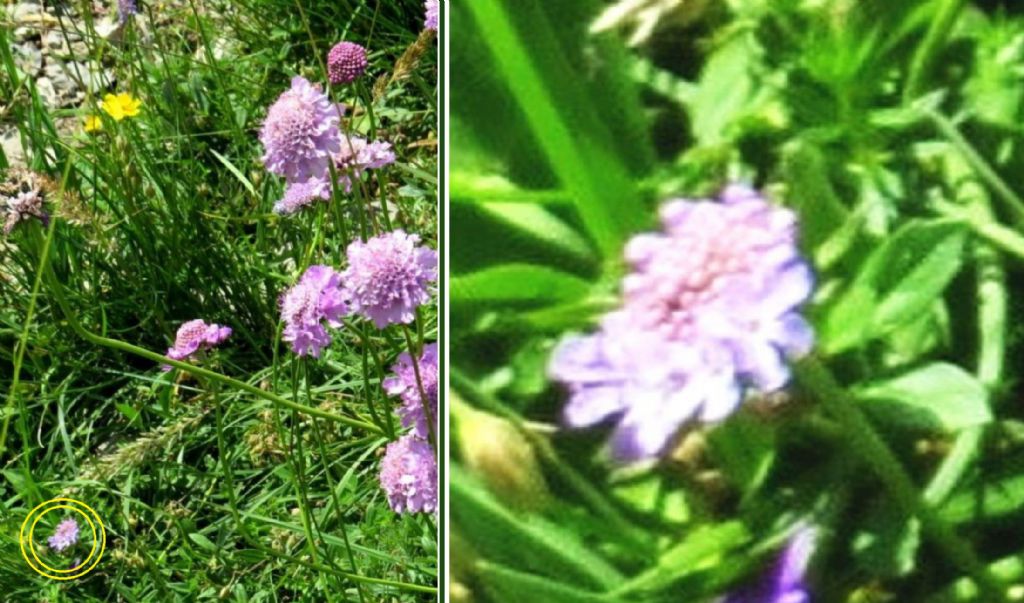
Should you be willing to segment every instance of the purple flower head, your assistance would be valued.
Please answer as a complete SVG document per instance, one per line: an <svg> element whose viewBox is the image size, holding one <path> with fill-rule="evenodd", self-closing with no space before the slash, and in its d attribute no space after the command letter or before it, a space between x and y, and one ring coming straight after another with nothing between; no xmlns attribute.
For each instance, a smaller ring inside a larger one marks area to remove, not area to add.
<svg viewBox="0 0 1024 603"><path fill-rule="evenodd" d="M76 520L72 518L66 518L59 523L52 534L48 539L49 548L58 552L62 552L76 544L79 537L79 526Z"/></svg>
<svg viewBox="0 0 1024 603"><path fill-rule="evenodd" d="M21 191L9 198L0 197L0 201L4 201L4 209L7 215L2 229L5 236L11 234L18 223L33 217L39 219L45 228L49 223L49 216L43 208L43 196L39 190L34 189L26 191Z"/></svg>
<svg viewBox="0 0 1024 603"><path fill-rule="evenodd" d="M401 397L402 403L398 410L403 427L415 427L414 433L424 439L428 438L429 432L424 406L430 414L430 420L436 424L437 418L438 376L437 343L425 345L417 364L421 383L426 400L421 397L411 356L407 353L402 353L392 368L394 375L384 380L382 386L389 395Z"/></svg>
<svg viewBox="0 0 1024 603"><path fill-rule="evenodd" d="M318 200L329 200L331 190L330 181L319 177L312 177L305 181L291 183L286 186L283 198L274 204L273 210L276 214L289 215L295 213Z"/></svg>
<svg viewBox="0 0 1024 603"><path fill-rule="evenodd" d="M336 328L341 326L341 319L349 311L342 288L340 274L331 267L322 265L309 266L296 285L283 294L280 301L282 320L285 324L283 339L292 344L293 351L300 356L309 354L318 358L322 349L330 344L331 338L323 323Z"/></svg>
<svg viewBox="0 0 1024 603"><path fill-rule="evenodd" d="M207 324L203 319L195 319L182 324L178 329L174 345L167 351L166 356L174 360L183 360L190 357L201 350L211 348L219 344L228 338L232 332L231 328L215 324ZM163 365L163 370L167 371L171 370L170 365Z"/></svg>
<svg viewBox="0 0 1024 603"><path fill-rule="evenodd" d="M425 0L425 29L436 31L438 30L439 14L439 0Z"/></svg>
<svg viewBox="0 0 1024 603"><path fill-rule="evenodd" d="M352 42L343 41L338 43L329 51L327 59L327 68L329 80L332 85L347 84L354 81L365 72L368 65L366 49L362 46Z"/></svg>
<svg viewBox="0 0 1024 603"><path fill-rule="evenodd" d="M118 0L118 12L119 22L123 25L132 16L137 15L138 9L135 0Z"/></svg>
<svg viewBox="0 0 1024 603"><path fill-rule="evenodd" d="M587 427L612 418L619 422L611 440L614 456L627 462L661 454L683 423L690 421L715 422L728 416L739 404L746 389L771 392L786 386L790 376L786 360L808 353L813 343L813 332L798 310L811 294L814 278L796 246L796 218L789 210L771 205L752 189L735 184L724 191L720 201L671 200L661 208L662 232L637 234L626 246L625 255L632 271L622 280L623 306L603 317L596 334L567 336L555 349L548 370L553 379L566 385L571 396L563 415L569 427Z"/></svg>
<svg viewBox="0 0 1024 603"><path fill-rule="evenodd" d="M429 301L431 296L428 285L436 280L438 256L435 250L417 246L420 237L397 230L368 239L365 243L357 240L350 244L347 250L348 266L343 275L345 287L352 304L352 311L373 321L379 329L393 323L409 323L414 320L416 308Z"/></svg>
<svg viewBox="0 0 1024 603"><path fill-rule="evenodd" d="M381 463L380 482L388 498L391 508L398 513L434 512L437 508L437 465L433 449L426 441L410 433L389 444Z"/></svg>
<svg viewBox="0 0 1024 603"><path fill-rule="evenodd" d="M365 139L357 136L343 136L341 142L341 149L333 158L337 168L339 184L343 187L346 192L351 192L352 179L358 179L366 169L378 169L395 162L395 155L391 148L390 143L379 141L369 142Z"/></svg>
<svg viewBox="0 0 1024 603"><path fill-rule="evenodd" d="M318 87L299 76L292 78L292 87L283 93L270 108L260 133L260 139L265 149L262 160L269 171L287 178L289 182L302 182L314 176L323 178L327 172L329 158L340 151L339 110Z"/></svg>
<svg viewBox="0 0 1024 603"><path fill-rule="evenodd" d="M725 598L721 603L811 603L810 595L805 584L805 575L813 551L816 534L814 528L802 527L790 541L774 564L770 572L762 578L760 582L748 588L732 594Z"/></svg>

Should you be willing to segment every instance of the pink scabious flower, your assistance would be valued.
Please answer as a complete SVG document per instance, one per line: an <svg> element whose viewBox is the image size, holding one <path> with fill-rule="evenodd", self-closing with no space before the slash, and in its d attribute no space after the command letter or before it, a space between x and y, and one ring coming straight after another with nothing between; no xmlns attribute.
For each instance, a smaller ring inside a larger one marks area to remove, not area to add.
<svg viewBox="0 0 1024 603"><path fill-rule="evenodd" d="M340 152L339 110L320 89L301 77L297 76L292 79L292 87L283 93L270 108L260 133L260 139L265 149L262 159L269 172L286 177L289 183L305 181L314 176L324 178L328 170L328 163L332 155Z"/></svg>
<svg viewBox="0 0 1024 603"><path fill-rule="evenodd" d="M437 31L438 29L439 15L439 0L425 0L425 29Z"/></svg>
<svg viewBox="0 0 1024 603"><path fill-rule="evenodd" d="M274 204L273 209L275 213L283 215L290 215L319 200L325 201L330 199L331 186L328 180L318 177L312 177L305 181L291 183L286 186L283 198Z"/></svg>
<svg viewBox="0 0 1024 603"><path fill-rule="evenodd" d="M368 65L366 49L362 46L352 42L342 41L332 47L328 54L327 61L328 78L332 85L347 84L354 81L365 72Z"/></svg>
<svg viewBox="0 0 1024 603"><path fill-rule="evenodd" d="M361 137L342 135L341 150L333 156L336 168L339 185L343 187L346 192L350 192L352 187L352 180L360 178L365 170L381 168L394 162L396 158L389 142L378 141L370 142Z"/></svg>
<svg viewBox="0 0 1024 603"><path fill-rule="evenodd" d="M308 268L296 284L281 297L280 303L282 320L285 324L283 339L291 344L294 352L300 356L309 355L318 358L322 349L331 343L331 338L323 323L335 328L342 326L341 318L349 311L342 288L340 274L331 267L322 265L313 265Z"/></svg>
<svg viewBox="0 0 1024 603"><path fill-rule="evenodd" d="M342 276L354 312L372 321L379 329L393 323L411 323L415 318L415 310L421 305L429 301L431 296L428 285L437 279L437 252L429 248L416 246L420 237L397 230L368 239L365 243L357 240L351 243L347 249L348 265Z"/></svg>
<svg viewBox="0 0 1024 603"><path fill-rule="evenodd" d="M178 329L174 345L167 351L166 356L174 360L180 361L190 357L202 349L211 348L221 343L231 335L232 328L215 324L207 324L203 319L195 319L182 324ZM171 370L170 365L163 365L163 370L167 371Z"/></svg>
<svg viewBox="0 0 1024 603"><path fill-rule="evenodd" d="M425 346L415 368L411 357L407 352L401 354L392 369L394 375L384 380L382 386L390 396L401 396L402 403L398 410L403 427L414 427L414 433L425 440L429 435L428 419L424 412L429 412L431 421L436 424L437 418L438 379L437 343L432 343ZM416 367L419 371L419 383L416 378ZM420 386L421 383L425 400L421 395Z"/></svg>
<svg viewBox="0 0 1024 603"><path fill-rule="evenodd" d="M62 552L76 544L79 538L79 526L76 520L72 518L66 518L59 523L54 532L48 539L49 548L58 552Z"/></svg>
<svg viewBox="0 0 1024 603"><path fill-rule="evenodd" d="M391 508L398 513L436 512L437 508L437 465L433 448L424 440L411 433L403 436L388 445L381 463L380 476L380 483L386 494Z"/></svg>
<svg viewBox="0 0 1024 603"><path fill-rule="evenodd" d="M769 392L785 387L791 375L786 361L807 353L813 345L813 331L798 311L813 291L813 276L796 245L796 216L789 210L774 206L749 187L734 184L723 191L719 200L673 200L661 207L662 232L636 235L626 246L625 257L632 270L622 281L623 305L603 317L595 334L566 336L554 350L549 366L549 376L568 387L570 398L564 410L564 420L570 427L588 427L612 418L618 422L611 441L614 456L623 461L639 460L661 454L684 423L691 421L716 422L734 412L746 390Z"/></svg>

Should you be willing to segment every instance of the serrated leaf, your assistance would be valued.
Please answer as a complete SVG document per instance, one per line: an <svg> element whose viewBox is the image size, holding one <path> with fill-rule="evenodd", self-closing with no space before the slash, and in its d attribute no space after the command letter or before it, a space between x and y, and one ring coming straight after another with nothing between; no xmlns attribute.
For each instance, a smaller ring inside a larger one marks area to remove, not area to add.
<svg viewBox="0 0 1024 603"><path fill-rule="evenodd" d="M955 432L967 427L988 423L993 419L988 403L988 393L981 383L973 376L957 366L945 363L935 363L887 380L870 383L854 388L855 395L870 405L873 410L884 415L895 424L935 431Z"/></svg>

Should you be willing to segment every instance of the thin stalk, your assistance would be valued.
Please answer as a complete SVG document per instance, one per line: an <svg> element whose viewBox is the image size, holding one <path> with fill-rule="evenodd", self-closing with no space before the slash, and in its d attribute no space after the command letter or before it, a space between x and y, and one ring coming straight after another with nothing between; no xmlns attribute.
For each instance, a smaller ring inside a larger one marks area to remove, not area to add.
<svg viewBox="0 0 1024 603"><path fill-rule="evenodd" d="M925 109L924 114L931 120L942 135L962 154L964 159L974 170L980 179L994 191L1013 215L1014 220L1018 226L1024 223L1024 202L975 149L952 122L942 114L930 109Z"/></svg>
<svg viewBox="0 0 1024 603"><path fill-rule="evenodd" d="M410 356L411 363L413 367L421 405L428 431L429 441L436 454L439 450L435 424L437 415L436 410L432 411L429 407L428 400L422 381L419 365L419 355L421 351L414 343L411 332L407 325L402 324L402 329Z"/></svg>
<svg viewBox="0 0 1024 603"><path fill-rule="evenodd" d="M922 43L918 46L912 59L903 94L903 103L909 103L920 95L922 88L934 62L939 48L949 35L964 4L964 0L937 0L938 9Z"/></svg>
<svg viewBox="0 0 1024 603"><path fill-rule="evenodd" d="M963 570L971 576L989 601L1006 601L1006 589L980 561L970 544L960 538L948 523L923 502L913 482L896 457L847 392L837 382L820 361L812 356L798 363L795 368L799 382L818 399L828 413L832 414L847 430L852 448L883 483L894 499L906 512L918 518L926 535L954 566Z"/></svg>

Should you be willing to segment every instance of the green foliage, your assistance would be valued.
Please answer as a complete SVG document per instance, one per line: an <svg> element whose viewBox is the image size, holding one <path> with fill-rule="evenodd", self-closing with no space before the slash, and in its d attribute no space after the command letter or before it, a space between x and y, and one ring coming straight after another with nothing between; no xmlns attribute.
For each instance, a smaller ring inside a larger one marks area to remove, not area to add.
<svg viewBox="0 0 1024 603"><path fill-rule="evenodd" d="M808 576L817 601L995 601L1002 585L1021 580L1020 547L1005 536L1021 515L1019 371L1022 272L1021 140L1024 16L1006 3L956 1L817 0L692 2L664 16L644 46L630 50L614 33L590 34L586 28L610 3L579 2L474 3L453 7L452 24L461 31L453 59L452 364L464 376L453 385L471 401L513 418L539 452L556 500L528 517L503 507L467 469L452 474L453 519L475 561L460 579L478 601L711 601L756 579L797 522L810 522L822 530ZM669 197L697 197L715 192L730 179L751 182L799 216L801 247L815 267L817 288L807 312L817 334L814 368L796 370L801 382L773 396L750 396L744 409L718 425L691 428L667 460L616 468L602 447L607 429L572 431L560 427L565 393L546 381L546 359L559 338L569 331L587 331L618 301L624 240L655 225L657 203ZM485 529L491 518L502 527L543 525L543 516L567 552L586 547L586 567L610 566L621 579L617 586L596 584L544 539ZM618 3L627 14L658 3ZM639 131L622 137L623 122Z"/></svg>
<svg viewBox="0 0 1024 603"><path fill-rule="evenodd" d="M19 30L0 27L0 122L17 129L29 168L50 178L62 193L48 197L52 229L29 221L0 242L0 580L4 600L21 601L433 601L438 581L435 519L425 515L395 515L378 481L379 455L398 421L380 384L407 343L399 329L376 330L355 319L338 331L321 359L299 359L280 342L279 296L311 262L343 267L345 247L357 236L402 227L437 248L437 40L429 36L417 62L373 99L374 79L389 75L423 29L423 2L293 1L185 2L139 2L142 12L115 35L102 36L101 2L46 3L53 12L24 28L29 38L60 34L83 46L82 75L96 81L80 107L52 109L40 101L39 80L20 71L10 52ZM330 91L333 99L349 105L345 125L354 133L390 141L399 157L395 165L358 180L353 192L286 219L271 212L284 180L265 172L258 134L267 109L296 74L325 84L323 61L330 46L343 38L370 48L368 75L356 85ZM84 578L64 583L37 576L22 561L17 537L20 523L32 507L62 493L92 505L105 523L109 545L100 565ZM207 373L161 372L158 360L182 322L199 317L234 328L229 341L195 363ZM129 92L141 101L140 115L115 122L99 110L106 92ZM425 306L412 330L413 344L437 339L437 311ZM102 131L83 132L85 117L102 115ZM13 159L0 154L2 176Z"/></svg>

